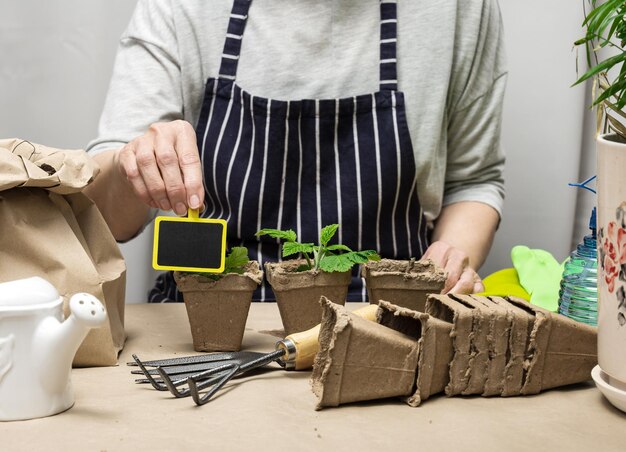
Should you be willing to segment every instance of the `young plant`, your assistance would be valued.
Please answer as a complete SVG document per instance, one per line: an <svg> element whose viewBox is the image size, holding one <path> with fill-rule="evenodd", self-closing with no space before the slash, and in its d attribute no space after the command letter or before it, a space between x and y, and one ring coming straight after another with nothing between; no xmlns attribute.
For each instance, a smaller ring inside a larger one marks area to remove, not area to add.
<svg viewBox="0 0 626 452"><path fill-rule="evenodd" d="M223 272L219 273L197 272L187 273L190 274L199 274L213 280L218 280L223 276L230 273L243 274L246 266L249 262L248 251L246 247L233 247L225 258L225 263Z"/></svg>
<svg viewBox="0 0 626 452"><path fill-rule="evenodd" d="M313 243L302 243L298 242L296 233L292 230L262 229L256 233L256 236L268 235L274 238L283 240L282 249L282 256L286 257L302 253L307 263L298 270L322 270L328 272L344 272L349 270L356 264L361 264L371 261L377 261L381 258L374 250L354 251L345 245L339 244L328 244L335 234L340 225L332 224L322 228L320 235L320 242L318 246Z"/></svg>
<svg viewBox="0 0 626 452"><path fill-rule="evenodd" d="M577 80L575 85L589 79L593 79L593 104L597 109L597 124L598 132L605 132L613 131L626 140L626 128L623 124L626 114L624 110L626 103L626 23L624 19L626 14L626 2L622 0L588 0L591 7L590 11L586 13L583 25L586 29L586 35L575 42L575 46L584 46L586 51L587 63L590 69ZM610 56L605 56L599 51L603 49L610 49ZM610 78L609 73L610 69L614 69L614 77Z"/></svg>

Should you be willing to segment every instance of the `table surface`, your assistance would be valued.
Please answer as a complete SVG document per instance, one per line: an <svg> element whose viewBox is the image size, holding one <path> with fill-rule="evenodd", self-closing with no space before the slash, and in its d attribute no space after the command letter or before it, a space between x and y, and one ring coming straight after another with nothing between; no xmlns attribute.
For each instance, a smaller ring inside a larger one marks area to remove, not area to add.
<svg viewBox="0 0 626 452"><path fill-rule="evenodd" d="M190 398L175 399L169 392L159 392L146 385L137 385L126 364L134 353L142 359L156 359L195 354L184 304L126 305L126 329L128 338L117 367L73 369L72 376L76 399L74 407L63 413L46 418L14 422L0 422L0 450L79 450L83 451L196 450L395 450L455 450L551 450L626 450L626 416L607 402L592 382L549 391L535 396L500 398L434 396L414 409L395 399L353 404L315 411L316 399L309 386L310 372L288 372L276 366L270 371L230 381L206 406L196 406ZM277 338L268 332L281 328L277 306L269 304L252 304L243 342L243 350L272 351Z"/></svg>

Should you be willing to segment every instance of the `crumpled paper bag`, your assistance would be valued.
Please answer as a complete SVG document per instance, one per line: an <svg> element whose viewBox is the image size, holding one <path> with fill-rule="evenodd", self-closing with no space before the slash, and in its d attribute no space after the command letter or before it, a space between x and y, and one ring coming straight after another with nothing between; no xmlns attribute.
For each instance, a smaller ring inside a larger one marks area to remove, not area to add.
<svg viewBox="0 0 626 452"><path fill-rule="evenodd" d="M109 320L103 327L92 329L78 350L73 363L75 367L117 365L117 357L125 342L124 321L126 265L116 242L95 204L80 191L98 175L99 169L83 150L60 150L18 139L0 139L0 283L38 275L50 282L64 298L66 316L69 297L76 292L89 292L105 304Z"/></svg>

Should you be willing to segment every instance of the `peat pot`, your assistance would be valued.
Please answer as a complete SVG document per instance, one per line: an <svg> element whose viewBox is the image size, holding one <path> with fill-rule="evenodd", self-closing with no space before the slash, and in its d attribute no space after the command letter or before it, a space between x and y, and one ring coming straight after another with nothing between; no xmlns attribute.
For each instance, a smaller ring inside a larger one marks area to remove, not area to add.
<svg viewBox="0 0 626 452"><path fill-rule="evenodd" d="M205 275L193 273L174 272L174 275L178 288L182 293L187 311L192 335L194 350L207 352L214 351L236 351L240 350L253 292L262 280L263 274L256 261L251 261L246 266L243 274L229 273L221 276L216 281L209 274Z"/></svg>
<svg viewBox="0 0 626 452"><path fill-rule="evenodd" d="M361 273L365 280L370 304L378 304L380 300L387 301L395 305L421 312L424 312L427 295L440 293L444 286L446 279L445 271L437 266L431 260L418 261L414 259L408 260L402 260L382 259L382 260L368 262L361 267Z"/></svg>
<svg viewBox="0 0 626 452"><path fill-rule="evenodd" d="M322 315L322 309L320 303L321 295L337 304L344 305L351 279L351 271L343 272L329 272L309 270L305 271L297 271L298 267L305 264L305 260L297 259L274 263L266 263L265 268L267 279L274 292L285 332L286 335L307 330L320 323Z"/></svg>

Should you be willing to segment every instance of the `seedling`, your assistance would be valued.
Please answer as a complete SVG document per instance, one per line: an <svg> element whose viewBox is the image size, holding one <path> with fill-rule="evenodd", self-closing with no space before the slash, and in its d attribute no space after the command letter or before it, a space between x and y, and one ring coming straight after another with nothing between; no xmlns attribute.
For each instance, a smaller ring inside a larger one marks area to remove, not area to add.
<svg viewBox="0 0 626 452"><path fill-rule="evenodd" d="M225 258L224 270L220 273L192 272L186 274L198 274L213 280L218 280L223 276L229 273L243 274L245 271L245 266L250 262L247 248L243 247L233 247Z"/></svg>
<svg viewBox="0 0 626 452"><path fill-rule="evenodd" d="M282 247L282 256L286 257L301 253L306 260L306 264L300 267L298 271L315 270L315 271L322 270L328 272L344 272L349 270L356 264L361 264L371 261L376 261L380 260L380 256L374 250L354 251L345 245L341 244L328 245L339 227L338 223L323 227L320 234L320 244L308 243L302 243L298 242L296 233L292 230L262 229L256 233L256 236L268 235L274 238L284 240Z"/></svg>

